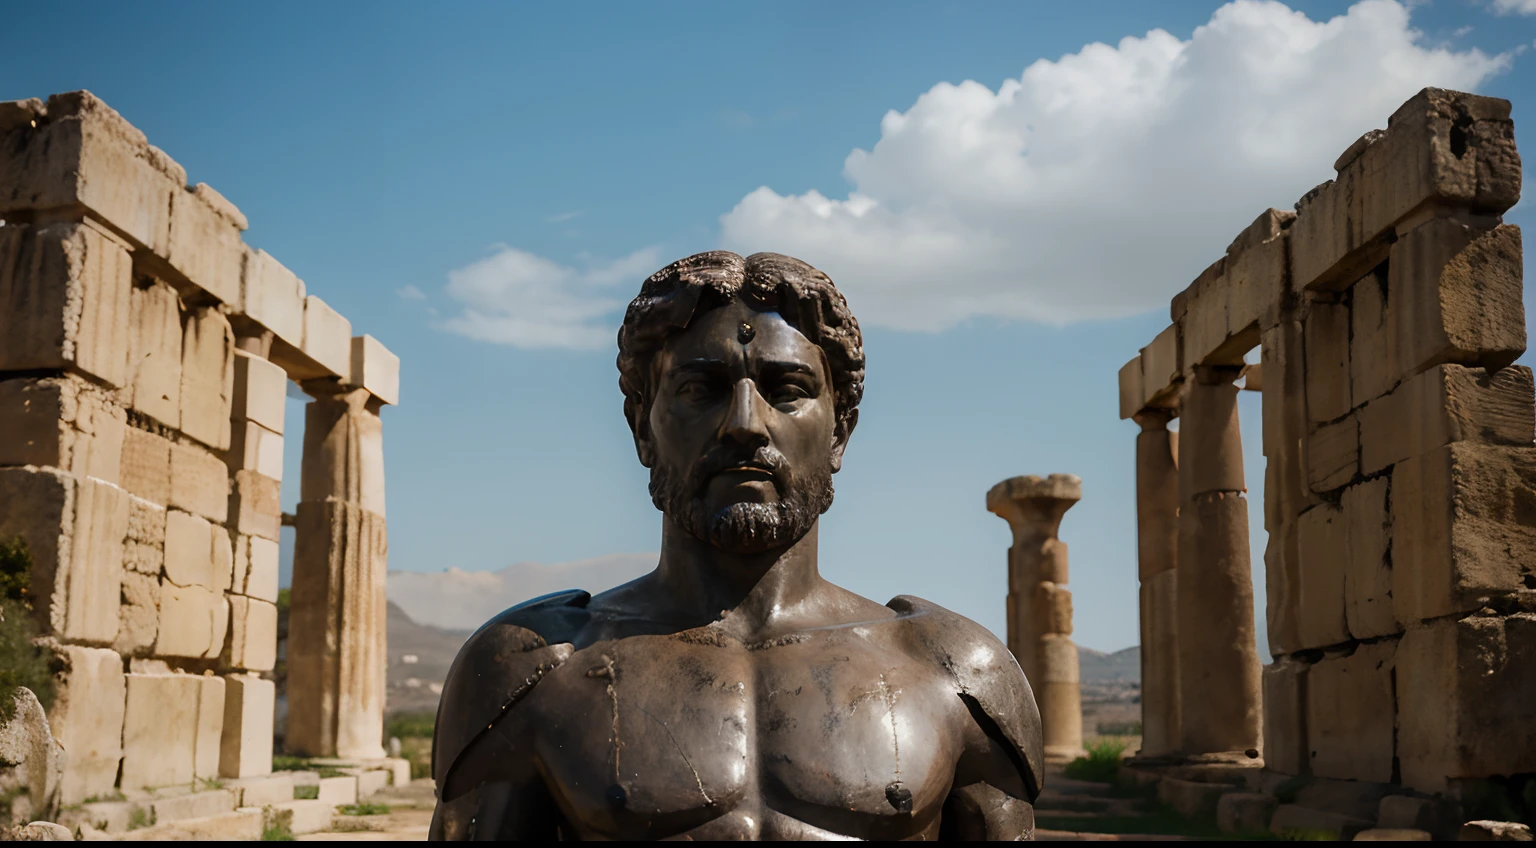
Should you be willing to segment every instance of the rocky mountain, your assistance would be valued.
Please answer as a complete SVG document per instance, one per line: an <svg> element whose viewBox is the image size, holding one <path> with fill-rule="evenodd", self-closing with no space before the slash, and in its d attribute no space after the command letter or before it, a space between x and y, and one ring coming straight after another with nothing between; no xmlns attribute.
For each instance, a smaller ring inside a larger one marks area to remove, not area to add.
<svg viewBox="0 0 1536 848"><path fill-rule="evenodd" d="M389 572L387 579L387 596L415 623L453 630L466 629L471 631L507 607L549 593L570 589L581 589L595 594L638 577L656 567L657 553L617 554L552 565L524 562L511 565L497 571L467 571L457 568L449 568L439 572Z"/></svg>
<svg viewBox="0 0 1536 848"><path fill-rule="evenodd" d="M1084 682L1111 682L1140 683L1140 657L1139 646L1134 646L1111 653L1107 653L1079 646L1080 679Z"/></svg>

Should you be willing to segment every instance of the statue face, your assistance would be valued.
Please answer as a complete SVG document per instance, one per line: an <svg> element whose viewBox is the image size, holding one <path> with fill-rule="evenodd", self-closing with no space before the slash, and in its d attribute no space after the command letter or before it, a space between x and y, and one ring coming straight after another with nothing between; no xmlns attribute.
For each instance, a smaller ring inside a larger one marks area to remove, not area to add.
<svg viewBox="0 0 1536 848"><path fill-rule="evenodd" d="M833 386L824 352L775 312L762 312L738 301L696 316L686 330L670 339L659 355L648 429L640 447L652 470L651 492L656 505L697 538L732 553L753 553L787 546L802 537L832 502L831 476L840 462L843 438L838 437Z"/></svg>

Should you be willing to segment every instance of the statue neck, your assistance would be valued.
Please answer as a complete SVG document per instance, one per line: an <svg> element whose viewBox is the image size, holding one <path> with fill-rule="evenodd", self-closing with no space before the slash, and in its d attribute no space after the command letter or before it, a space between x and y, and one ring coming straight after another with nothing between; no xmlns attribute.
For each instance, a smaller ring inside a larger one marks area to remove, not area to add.
<svg viewBox="0 0 1536 848"><path fill-rule="evenodd" d="M819 520L804 536L786 548L755 554L742 555L725 552L701 541L675 523L670 517L664 517L660 561L655 574L672 605L686 618L706 622L723 619L737 636L748 641L793 623L811 613L810 606L824 583L819 573L817 558Z"/></svg>

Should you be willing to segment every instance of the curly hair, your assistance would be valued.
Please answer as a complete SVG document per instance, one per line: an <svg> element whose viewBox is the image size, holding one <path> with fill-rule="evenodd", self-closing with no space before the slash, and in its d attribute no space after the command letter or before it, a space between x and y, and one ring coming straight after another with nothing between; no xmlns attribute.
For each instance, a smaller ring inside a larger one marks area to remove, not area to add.
<svg viewBox="0 0 1536 848"><path fill-rule="evenodd" d="M827 275L799 259L772 253L757 253L745 258L729 251L709 251L678 260L650 276L629 306L618 334L618 365L626 419L634 426L648 413L655 374L651 365L669 337L685 330L694 316L741 298L762 311L774 311L826 354L833 382L837 422L844 423L862 399L865 363L861 331L844 298Z"/></svg>

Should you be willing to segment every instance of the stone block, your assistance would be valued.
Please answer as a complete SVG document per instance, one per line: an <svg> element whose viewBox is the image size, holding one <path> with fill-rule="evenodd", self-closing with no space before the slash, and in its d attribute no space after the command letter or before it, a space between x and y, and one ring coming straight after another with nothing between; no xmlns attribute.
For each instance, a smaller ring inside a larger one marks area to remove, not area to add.
<svg viewBox="0 0 1536 848"><path fill-rule="evenodd" d="M194 777L202 779L216 779L220 774L221 748L225 715L226 679L211 675L198 677L199 685L196 737L194 745ZM233 808L233 797L231 797L229 810Z"/></svg>
<svg viewBox="0 0 1536 848"><path fill-rule="evenodd" d="M248 564L243 594L247 596L272 603L276 603L279 589L279 543L258 537L250 537L248 547Z"/></svg>
<svg viewBox="0 0 1536 848"><path fill-rule="evenodd" d="M161 436L136 428L131 427L125 430L120 468L120 485L132 495L162 507L170 502L171 478L171 442Z"/></svg>
<svg viewBox="0 0 1536 848"><path fill-rule="evenodd" d="M334 811L334 806L324 801L316 800L295 800L275 806L278 810L290 811L292 818L291 829L295 835L319 832L330 828Z"/></svg>
<svg viewBox="0 0 1536 848"><path fill-rule="evenodd" d="M53 378L20 378L0 382L0 431L10 436L0 442L0 465L29 465L54 467L69 471L77 477L93 477L112 483L119 483L126 416L105 392L79 377L66 375Z"/></svg>
<svg viewBox="0 0 1536 848"><path fill-rule="evenodd" d="M1478 608L1489 594L1510 593L1536 585L1536 521L1532 517L1532 504L1536 502L1536 448L1492 446L1459 441L1397 464L1392 475L1393 597L1397 619L1403 624Z"/></svg>
<svg viewBox="0 0 1536 848"><path fill-rule="evenodd" d="M1271 656L1278 656L1298 650L1300 645L1299 628L1300 570L1299 521L1290 519L1268 534L1264 555L1266 590L1266 626Z"/></svg>
<svg viewBox="0 0 1536 848"><path fill-rule="evenodd" d="M273 479L281 479L283 468L283 436L249 421L236 423L233 428L233 437L228 456L228 463L232 472L249 469Z"/></svg>
<svg viewBox="0 0 1536 848"><path fill-rule="evenodd" d="M1319 426L1308 436L1308 482L1314 492L1321 494L1341 487L1349 483L1360 470L1360 442L1359 423L1355 414L1351 413L1337 421Z"/></svg>
<svg viewBox="0 0 1536 848"><path fill-rule="evenodd" d="M235 793L224 789L217 789L157 798L149 804L156 824L205 818L231 812L235 809Z"/></svg>
<svg viewBox="0 0 1536 848"><path fill-rule="evenodd" d="M220 776L228 778L245 778L268 774L272 771L273 729L275 702L275 683L253 675L232 675L225 678L226 684L222 729L223 733L218 766ZM292 800L292 779L286 782L287 796L276 800ZM249 793L244 803L251 804ZM273 799L259 802L273 804Z"/></svg>
<svg viewBox="0 0 1536 848"><path fill-rule="evenodd" d="M126 569L122 575L121 597L118 634L112 646L114 650L125 655L142 655L148 653L157 640L160 611L161 585L160 576Z"/></svg>
<svg viewBox="0 0 1536 848"><path fill-rule="evenodd" d="M149 575L158 575L163 567L165 538L168 519L167 508L135 496L129 495L128 526L125 542L124 564L127 569Z"/></svg>
<svg viewBox="0 0 1536 848"><path fill-rule="evenodd" d="M1035 589L1035 613L1040 633L1067 635L1072 634L1072 604L1070 590L1051 582L1040 582Z"/></svg>
<svg viewBox="0 0 1536 848"><path fill-rule="evenodd" d="M1278 321L1281 304L1288 294L1287 254L1288 244L1285 230L1295 218L1294 212L1270 209L1262 213L1228 248L1225 274L1229 291L1227 336L1232 338L1245 336L1251 328L1274 326Z"/></svg>
<svg viewBox="0 0 1536 848"><path fill-rule="evenodd" d="M1185 780L1165 775L1158 783L1158 799L1186 818L1195 818L1215 812L1220 796L1237 790L1234 785L1222 783L1213 783Z"/></svg>
<svg viewBox="0 0 1536 848"><path fill-rule="evenodd" d="M1384 829L1428 831L1432 833L1441 831L1443 825L1442 809L1433 799L1416 797L1405 795L1390 795L1381 799L1378 806L1377 826Z"/></svg>
<svg viewBox="0 0 1536 848"><path fill-rule="evenodd" d="M222 593L199 586L182 587L170 582L163 582L161 587L160 614L154 653L161 656L188 657L195 658L207 656L212 651L216 655L220 648L230 619L228 603Z"/></svg>
<svg viewBox="0 0 1536 848"><path fill-rule="evenodd" d="M1256 834L1266 832L1270 821L1279 804L1276 796L1261 793L1231 792L1219 797L1216 808L1217 827L1222 833L1239 834Z"/></svg>
<svg viewBox="0 0 1536 848"><path fill-rule="evenodd" d="M231 412L234 370L233 360L234 338L228 319L215 308L205 306L189 311L182 344L181 431L215 450L228 450L231 436Z"/></svg>
<svg viewBox="0 0 1536 848"><path fill-rule="evenodd" d="M78 804L93 796L107 795L113 791L121 758L125 695L125 684L122 659L115 651L66 645L54 649L62 669L58 673L60 684L49 716L52 733L67 752L60 792L60 803L66 805Z"/></svg>
<svg viewBox="0 0 1536 848"><path fill-rule="evenodd" d="M1230 291L1224 274L1227 258L1223 257L1205 269L1185 291L1188 310L1181 323L1181 359L1186 371L1198 365L1231 364L1231 356L1225 349L1227 340L1228 310Z"/></svg>
<svg viewBox="0 0 1536 848"><path fill-rule="evenodd" d="M1400 380L1391 352L1392 332L1390 328L1388 308L1388 275L1385 266L1380 267L1353 285L1349 292L1351 328L1350 355L1352 404L1356 408L1390 391Z"/></svg>
<svg viewBox="0 0 1536 848"><path fill-rule="evenodd" d="M245 255L241 313L272 332L276 339L295 349L300 348L303 343L305 286L302 280L264 251L247 249Z"/></svg>
<svg viewBox="0 0 1536 848"><path fill-rule="evenodd" d="M1313 664L1294 657L1281 657L1263 668L1262 676L1263 694L1263 756L1266 769L1280 774L1301 775L1309 773L1310 756L1307 739L1308 673Z"/></svg>
<svg viewBox="0 0 1536 848"><path fill-rule="evenodd" d="M390 773L391 786L405 786L411 783L410 771L410 764L408 760L401 758L386 758L385 762L386 770Z"/></svg>
<svg viewBox="0 0 1536 848"><path fill-rule="evenodd" d="M275 664L277 641L277 612L275 604L232 594L228 599L230 611L229 624L229 642L220 658L221 665L227 668L257 671L271 671Z"/></svg>
<svg viewBox="0 0 1536 848"><path fill-rule="evenodd" d="M1180 351L1179 325L1173 324L1161 331L1148 346L1141 349L1140 358L1142 369L1142 407L1171 405L1177 403L1178 387L1177 382L1181 378L1182 366Z"/></svg>
<svg viewBox="0 0 1536 848"><path fill-rule="evenodd" d="M257 807L276 806L293 800L293 782L291 776L283 772L279 772L244 778L224 780L225 787L238 795L238 805L242 807ZM267 745L270 753L270 737Z"/></svg>
<svg viewBox="0 0 1536 848"><path fill-rule="evenodd" d="M1308 670L1307 693L1307 732L1311 773L1322 777L1383 783L1392 782L1394 754L1394 705L1393 676L1397 639L1360 645L1348 656L1327 656Z"/></svg>
<svg viewBox="0 0 1536 848"><path fill-rule="evenodd" d="M171 474L169 506L186 510L218 523L226 522L229 514L230 498L229 474L225 463L216 456L196 445L172 443L170 453Z"/></svg>
<svg viewBox="0 0 1536 848"><path fill-rule="evenodd" d="M67 368L84 373L114 388L126 384L132 269L132 258L122 242L90 223L57 223L43 227L0 226L0 372Z"/></svg>
<svg viewBox="0 0 1536 848"><path fill-rule="evenodd" d="M357 776L358 795L359 799L365 799L381 791L389 784L391 772L379 769L381 770L367 770L359 772Z"/></svg>
<svg viewBox="0 0 1536 848"><path fill-rule="evenodd" d="M319 795L318 799L334 806L356 804L358 797L358 780L353 774L328 778L322 777L319 782Z"/></svg>
<svg viewBox="0 0 1536 848"><path fill-rule="evenodd" d="M312 294L304 298L303 339L295 357L279 346L274 346L274 360L281 364L292 379L301 380L328 377L349 378L351 367L351 326L349 321L321 299Z"/></svg>
<svg viewBox="0 0 1536 848"><path fill-rule="evenodd" d="M1511 841L1530 842L1534 839L1530 826L1523 823L1485 820L1466 822L1460 829L1457 841Z"/></svg>
<svg viewBox="0 0 1536 848"><path fill-rule="evenodd" d="M1298 217L1291 229L1294 283L1299 287L1347 285L1380 262L1395 225L1420 209L1441 206L1497 215L1518 201L1521 178L1520 160L1515 148L1508 101L1430 88L1406 102L1389 120L1387 132L1369 139L1357 156L1339 171L1338 178L1313 190L1297 204Z"/></svg>
<svg viewBox="0 0 1536 848"><path fill-rule="evenodd" d="M1346 642L1349 636L1346 624L1345 583L1348 553L1347 526L1341 509L1325 504L1304 512L1298 519L1299 578L1298 583L1298 648L1315 649Z"/></svg>
<svg viewBox="0 0 1536 848"><path fill-rule="evenodd" d="M1444 792L1449 780L1525 773L1536 759L1536 724L1530 720L1530 704L1536 703L1536 676L1529 672L1536 664L1536 614L1521 613L1507 616L1477 615L1458 620L1444 618L1409 627L1398 647L1396 685L1398 725L1398 753L1403 784L1424 793Z"/></svg>
<svg viewBox="0 0 1536 848"><path fill-rule="evenodd" d="M1350 841L1359 833L1370 828L1371 824L1368 820L1361 819L1339 813L1315 809L1295 804L1282 804L1277 809L1269 824L1270 832L1283 838L1289 838L1335 841Z"/></svg>
<svg viewBox="0 0 1536 848"><path fill-rule="evenodd" d="M260 841L267 819L266 813L260 809L236 810L206 817L176 820L133 831L120 837L118 841Z"/></svg>
<svg viewBox="0 0 1536 848"><path fill-rule="evenodd" d="M152 674L126 673L126 702L123 733L123 758L120 787L125 791L150 787L188 784L193 780L197 731L197 719L201 690L200 677L183 674Z"/></svg>
<svg viewBox="0 0 1536 848"><path fill-rule="evenodd" d="M220 589L213 565L211 538L214 531L213 526L204 518L178 510L168 510L165 540L165 572L167 579L179 586L199 586L210 589Z"/></svg>
<svg viewBox="0 0 1536 848"><path fill-rule="evenodd" d="M1368 828L1357 833L1352 841L1432 841L1432 835L1426 831L1413 829Z"/></svg>
<svg viewBox="0 0 1536 848"><path fill-rule="evenodd" d="M366 390L383 403L393 405L398 403L400 358L371 335L352 337L350 350L351 356L350 383Z"/></svg>
<svg viewBox="0 0 1536 848"><path fill-rule="evenodd" d="M0 173L8 174L7 191L0 192L0 214L31 209L86 209L143 248L163 253L168 243L171 196L185 184L185 170L149 143L142 133L88 91L52 95L36 125L11 130L0 150Z"/></svg>
<svg viewBox="0 0 1536 848"><path fill-rule="evenodd" d="M1392 602L1392 572L1390 560L1391 521L1388 507L1389 479L1384 477L1360 483L1345 490L1340 503L1347 532L1347 555L1344 582L1346 622L1350 635L1357 639L1367 639L1401 633Z"/></svg>
<svg viewBox="0 0 1536 848"><path fill-rule="evenodd" d="M1360 410L1362 472L1370 475L1403 460L1429 452L1452 442L1467 441L1528 447L1536 440L1536 400L1530 368L1514 365L1494 371L1444 363L1404 381L1393 392L1370 403Z"/></svg>
<svg viewBox="0 0 1536 848"><path fill-rule="evenodd" d="M233 420L251 422L279 435L283 434L287 383L287 375L280 367L261 357L246 351L236 350L234 354L234 376L231 415Z"/></svg>
<svg viewBox="0 0 1536 848"><path fill-rule="evenodd" d="M183 334L179 297L173 288L163 281L153 280L147 285L134 286L131 295L128 374L129 384L125 390L128 406L174 429L180 426L180 404Z"/></svg>
<svg viewBox="0 0 1536 848"><path fill-rule="evenodd" d="M224 592L232 589L233 567L233 554L232 543L229 532L220 526L215 525L211 527L212 543L212 572L215 583L214 588Z"/></svg>
<svg viewBox="0 0 1536 848"><path fill-rule="evenodd" d="M1351 373L1349 340L1350 328L1349 308L1346 304L1317 301L1312 304L1304 325L1306 392L1307 406L1311 424L1315 425L1338 420L1352 409Z"/></svg>
<svg viewBox="0 0 1536 848"><path fill-rule="evenodd" d="M1391 359L1400 380L1446 362L1497 369L1513 363L1526 348L1525 315L1522 299L1522 245L1519 227L1502 224L1490 230L1449 218L1434 218L1407 233L1393 246L1389 277Z"/></svg>
<svg viewBox="0 0 1536 848"><path fill-rule="evenodd" d="M1139 355L1121 367L1119 374L1120 417L1122 420L1129 419L1142 408L1143 388L1141 359Z"/></svg>
<svg viewBox="0 0 1536 848"><path fill-rule="evenodd" d="M193 285L224 304L237 305L240 301L244 253L239 227L221 212L205 193L188 189L172 193L168 247L165 257L171 267Z"/></svg>
<svg viewBox="0 0 1536 848"><path fill-rule="evenodd" d="M261 474L256 471L247 469L234 472L233 493L228 500L228 511L233 527L238 533L278 541L281 526L280 481Z"/></svg>

